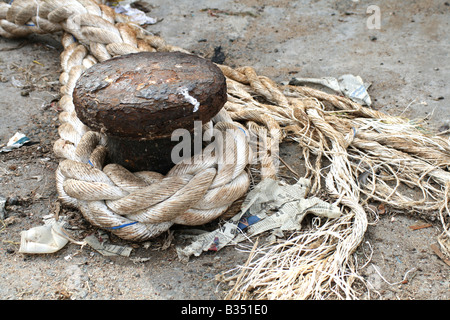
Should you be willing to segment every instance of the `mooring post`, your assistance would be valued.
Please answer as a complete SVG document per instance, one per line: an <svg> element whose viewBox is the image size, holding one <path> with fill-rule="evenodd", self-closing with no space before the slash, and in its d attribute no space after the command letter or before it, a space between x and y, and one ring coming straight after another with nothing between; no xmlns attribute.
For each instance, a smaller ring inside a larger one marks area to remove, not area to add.
<svg viewBox="0 0 450 320"><path fill-rule="evenodd" d="M108 161L119 164L132 171L148 170L166 173L174 164L171 158L171 150L178 142L170 139L175 129L186 129L193 134L195 121L207 122L218 113L227 100L226 80L220 69L212 62L194 55L177 52L143 52L120 56L94 65L85 71L74 88L73 99L78 118L92 130L104 133L108 138Z"/></svg>

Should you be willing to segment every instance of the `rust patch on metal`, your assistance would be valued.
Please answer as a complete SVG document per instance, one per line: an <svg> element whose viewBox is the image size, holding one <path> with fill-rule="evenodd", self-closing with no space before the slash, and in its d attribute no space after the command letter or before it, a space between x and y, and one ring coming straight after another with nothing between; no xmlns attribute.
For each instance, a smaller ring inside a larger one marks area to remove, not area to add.
<svg viewBox="0 0 450 320"><path fill-rule="evenodd" d="M217 66L208 60L192 55L176 52L155 53L151 52L143 52L121 56L96 64L85 71L78 81L73 93L73 99L77 115L81 121L93 130L101 131L108 135L133 139L156 139L169 137L175 129L182 128L193 130L195 120L199 120L205 123L220 111L226 101L226 84L225 77Z"/></svg>

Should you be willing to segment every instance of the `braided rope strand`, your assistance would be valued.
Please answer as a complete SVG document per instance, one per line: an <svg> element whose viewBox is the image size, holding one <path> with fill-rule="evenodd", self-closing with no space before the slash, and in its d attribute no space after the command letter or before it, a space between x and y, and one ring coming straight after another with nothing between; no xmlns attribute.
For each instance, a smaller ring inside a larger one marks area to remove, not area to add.
<svg viewBox="0 0 450 320"><path fill-rule="evenodd" d="M235 129L234 146L224 145L216 152L227 156L227 164L222 163L223 159L213 158L199 166L198 155L190 165L182 164L174 167L166 177L150 172L131 172L116 163L103 167L106 151L107 137L91 130L78 119L73 103L72 94L77 81L85 70L96 63L120 55L144 51L186 51L180 48L169 46L159 37L145 35L140 27L134 24L125 16L116 13L112 8L91 0L46 1L16 0L12 4L0 3L0 35L7 38L22 37L34 33L40 34L62 30L63 34L61 41L64 49L60 57L62 72L60 76L61 92L60 106L62 111L59 117L61 125L58 129L60 137L54 144L54 153L62 159L56 172L56 182L59 199L64 203L80 209L86 219L96 226L107 229L126 240L145 240L156 236L165 231L176 222L191 225L207 223L223 214L231 204L245 194L249 187L249 177L245 170L249 161L249 150L246 138L241 135L243 128L228 117L212 126L219 132Z"/></svg>
<svg viewBox="0 0 450 320"><path fill-rule="evenodd" d="M343 292L346 299L356 297L351 287L355 276L351 256L363 239L368 223L363 206L370 199L411 212L423 212L437 209L450 215L448 204L450 197L450 140L426 135L406 121L360 105L346 98L332 95L310 88L278 85L268 78L257 74L252 67L231 68L219 65L227 80L228 100L218 115L205 125L208 131L221 133L230 132L233 138L221 144L207 146L200 155L193 156L191 161L179 163L165 176L151 171L131 172L116 164L105 164L107 139L103 134L92 131L77 118L72 98L73 88L84 70L95 64L123 54L144 51L187 51L168 44L160 37L148 34L125 16L115 13L113 9L92 0L15 0L10 4L0 2L0 36L10 38L62 31L61 86L59 139L54 143L54 153L62 159L56 171L56 188L61 202L78 208L91 224L110 231L123 239L139 241L154 237L169 229L175 223L193 225L204 224L222 215L247 192L250 182L249 169L257 158L261 178L276 178L277 168L274 156L263 147L287 140L296 141L303 151L307 177L312 179L311 193L318 192L323 182L327 193L342 208L343 216L322 226L319 239L310 233L305 236L323 247L296 252L296 264L304 266L301 277L289 281L303 279L301 297L325 298L331 292ZM395 186L387 185L391 182L404 182L417 187L433 201L413 201ZM257 283L243 283L234 285L248 296L253 296L267 285L266 277ZM442 217L445 233L437 240L448 252L448 229ZM363 186L356 182L365 169L373 175ZM249 147L249 141L260 147L256 152ZM321 168L325 158L331 165ZM376 174L375 169L382 170L384 174ZM255 136L263 136L262 140L254 140ZM291 298L296 293L287 290Z"/></svg>

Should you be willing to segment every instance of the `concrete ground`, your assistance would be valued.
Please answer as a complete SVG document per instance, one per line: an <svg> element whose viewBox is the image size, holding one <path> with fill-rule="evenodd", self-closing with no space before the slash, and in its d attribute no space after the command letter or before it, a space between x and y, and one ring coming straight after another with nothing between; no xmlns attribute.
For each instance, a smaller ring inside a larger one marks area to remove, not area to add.
<svg viewBox="0 0 450 320"><path fill-rule="evenodd" d="M448 83L450 79L450 4L444 0L411 0L406 3L393 0L366 1L336 0L269 1L265 0L200 0L196 1L168 0L144 0L152 7L148 15L162 20L146 29L163 37L168 42L208 58L218 57L219 46L225 64L235 67L248 65L254 67L258 73L279 82L289 81L293 77L338 77L344 74L358 75L371 84L369 90L374 108L395 115L422 120L429 130L437 132L448 130L450 125L450 89ZM93 251L71 244L56 254L41 256L25 256L17 252L21 231L41 224L43 215L59 210L76 221L81 230L91 230L75 211L57 208L53 174L58 162L52 153L52 143L57 137L57 110L52 100L57 98L59 70L58 59L61 48L57 35L15 40L0 39L0 143L5 143L16 131L22 131L37 143L8 154L0 154L0 195L10 198L6 213L14 222L1 230L0 259L0 299L221 299L227 290L216 283L214 276L245 262L247 254L232 246L214 254L208 253L185 263L179 262L173 245L165 248L166 234L148 245L135 245L132 258L145 258L142 262L121 257L106 258ZM388 212L370 225L365 240L356 254L363 260L369 250L373 250L371 262L361 273L375 286L370 299L427 299L446 300L450 297L449 267L429 249L442 229L439 222L396 212ZM407 271L414 267L416 271L408 283L399 284ZM420 222L430 222L430 227L413 231L408 227ZM18 86L16 80L24 81L32 78L35 86L28 88ZM375 12L379 12L380 24L376 25ZM366 11L373 4L378 11ZM364 292L360 298L368 299Z"/></svg>

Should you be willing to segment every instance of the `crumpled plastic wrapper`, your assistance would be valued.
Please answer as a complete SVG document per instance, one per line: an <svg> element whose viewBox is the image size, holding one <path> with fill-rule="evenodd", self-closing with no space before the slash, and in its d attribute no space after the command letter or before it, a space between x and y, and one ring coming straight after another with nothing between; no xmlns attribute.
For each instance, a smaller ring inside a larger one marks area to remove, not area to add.
<svg viewBox="0 0 450 320"><path fill-rule="evenodd" d="M131 247L114 245L106 243L108 236L104 233L102 233L100 238L94 235L87 236L84 240L88 245L98 252L104 256L117 256L117 255L129 257L131 253L132 249Z"/></svg>
<svg viewBox="0 0 450 320"><path fill-rule="evenodd" d="M356 76L349 74L343 75L339 78L340 89L343 94L359 104L364 105L371 106L372 102L367 90L370 85L369 84L365 84L360 76Z"/></svg>
<svg viewBox="0 0 450 320"><path fill-rule="evenodd" d="M4 220L5 218L5 213L6 213L5 209L6 201L7 199L1 196L0 197L0 220Z"/></svg>
<svg viewBox="0 0 450 320"><path fill-rule="evenodd" d="M8 143L4 147L0 148L0 153L5 153L10 152L15 149L19 148L30 141L30 139L20 132L17 132L16 134L9 139Z"/></svg>
<svg viewBox="0 0 450 320"><path fill-rule="evenodd" d="M299 86L307 85L308 86L323 90L325 88L331 89L333 93L339 94L345 96L358 103L362 105L366 105L370 107L372 102L367 90L370 86L369 82L365 84L360 76L355 76L351 74L346 74L341 76L337 79L332 77L312 78L293 78L289 83L290 85Z"/></svg>
<svg viewBox="0 0 450 320"><path fill-rule="evenodd" d="M241 207L241 211L221 227L211 232L206 232L193 237L191 245L177 248L177 253L180 260L185 261L192 255L198 256L205 251L217 251L228 245L235 244L266 231L272 230L272 236L282 236L282 232L300 230L303 218L308 214L313 214L317 216L328 218L336 218L341 215L341 211L335 204L331 204L315 197L306 198L310 185L310 180L301 178L296 184L290 185L271 179L264 179L252 190L248 194Z"/></svg>
<svg viewBox="0 0 450 320"><path fill-rule="evenodd" d="M20 253L37 254L53 253L59 250L65 246L69 241L64 232L63 227L63 223L57 221L53 221L55 222L44 225L32 228L26 231L21 231L21 242L19 250Z"/></svg>
<svg viewBox="0 0 450 320"><path fill-rule="evenodd" d="M143 25L154 24L160 21L156 18L150 17L146 15L146 13L136 8L131 7L131 3L137 2L132 0L120 0L116 1L108 1L107 4L114 9L116 13L122 14L128 16L131 21L140 25Z"/></svg>
<svg viewBox="0 0 450 320"><path fill-rule="evenodd" d="M97 236L93 234L86 237L82 242L73 240L71 236L65 229L69 223L65 221L67 217L59 217L58 221L51 215L43 216L44 220L44 225L32 228L26 231L21 231L21 244L19 250L20 253L35 254L45 254L54 253L62 249L69 241L83 246L87 244L92 248L100 253L104 256L114 256L119 255L128 257L132 251L132 247L107 244L108 236L102 232Z"/></svg>

